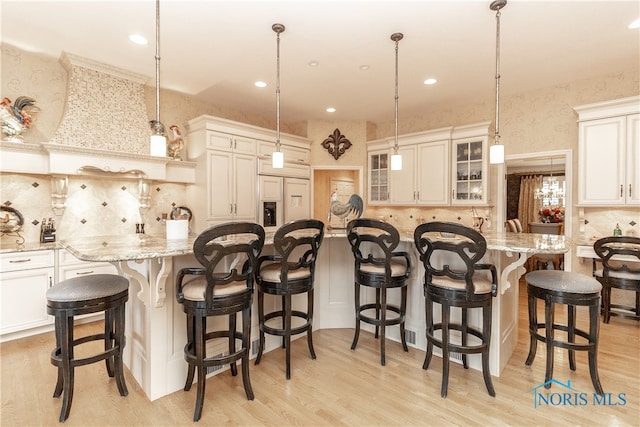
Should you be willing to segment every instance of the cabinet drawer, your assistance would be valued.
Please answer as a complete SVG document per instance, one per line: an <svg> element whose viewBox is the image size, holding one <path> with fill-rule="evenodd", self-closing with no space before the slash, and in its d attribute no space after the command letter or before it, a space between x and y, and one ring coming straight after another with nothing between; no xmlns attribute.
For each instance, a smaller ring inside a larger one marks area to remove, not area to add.
<svg viewBox="0 0 640 427"><path fill-rule="evenodd" d="M72 266L60 266L58 270L58 280L61 281L73 278L95 274L119 274L115 266L109 263L86 263Z"/></svg>
<svg viewBox="0 0 640 427"><path fill-rule="evenodd" d="M266 175L282 176L289 177L310 178L310 166L306 165L298 164L285 163L285 164L283 169L273 169L271 159L259 159L259 174Z"/></svg>
<svg viewBox="0 0 640 427"><path fill-rule="evenodd" d="M284 154L284 160L286 163L309 164L310 158L310 150L292 146L285 145L281 145L281 150ZM272 154L275 150L275 143L273 142L259 141L258 152L258 156L271 158Z"/></svg>
<svg viewBox="0 0 640 427"><path fill-rule="evenodd" d="M54 266L54 250L42 250L40 251L29 251L4 254L0 255L0 269L4 272L14 271Z"/></svg>

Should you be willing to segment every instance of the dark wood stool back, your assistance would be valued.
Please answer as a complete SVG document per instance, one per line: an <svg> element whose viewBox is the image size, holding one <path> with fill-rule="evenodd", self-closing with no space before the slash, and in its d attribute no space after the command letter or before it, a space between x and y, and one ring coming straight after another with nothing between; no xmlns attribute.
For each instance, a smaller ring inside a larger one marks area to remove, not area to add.
<svg viewBox="0 0 640 427"><path fill-rule="evenodd" d="M480 263L486 252L486 239L474 229L459 224L446 222L429 222L417 226L414 232L414 241L425 270L424 286L426 317L427 350L422 369L428 369L432 356L434 345L442 349L443 359L443 370L441 390L441 396L446 397L448 388L449 356L451 352L461 353L464 369L468 368L467 355L480 353L482 357L482 368L485 385L490 395L495 396L489 368L489 355L491 332L492 308L492 299L497 293L497 271L492 264ZM468 323L468 310L473 308L482 308L482 327L474 327ZM441 304L442 317L440 322L434 324L433 303ZM459 307L461 311L461 322L451 321L451 307ZM453 329L461 332L461 339L459 343L452 340L450 332ZM480 339L480 344L468 344L468 334ZM441 339L434 333L441 329Z"/></svg>
<svg viewBox="0 0 640 427"><path fill-rule="evenodd" d="M285 350L286 379L290 379L291 375L290 364L291 336L306 332L309 349L312 359L316 359L312 337L315 269L318 254L324 235L324 222L313 219L304 219L290 222L277 229L273 239L274 255L264 255L259 258L256 273L256 281L258 292L258 304L260 335L258 353L255 361L256 365L260 363L265 344L265 333L282 337L282 345ZM265 294L281 296L281 309L265 314L264 299ZM292 295L307 293L307 307L306 311L292 309ZM292 318L302 319L303 323L293 327ZM270 319L281 319L280 326L276 326Z"/></svg>
<svg viewBox="0 0 640 427"><path fill-rule="evenodd" d="M617 316L640 320L640 238L630 236L603 237L594 243L594 250L602 263L602 268L594 270L594 275L603 287L602 291L603 319L604 323L609 323L610 316ZM611 304L611 292L612 288L635 292L635 307L627 304Z"/></svg>
<svg viewBox="0 0 640 427"><path fill-rule="evenodd" d="M115 377L120 396L127 396L128 392L124 379L123 350L125 343L125 304L128 299L129 282L125 277L109 274L97 274L73 278L62 281L47 290L47 312L55 318L56 347L51 354L51 363L58 368L57 382L53 396L58 397L64 392L59 422L63 422L69 417L74 389L74 368L105 360L109 377ZM74 316L100 312L104 312L104 333L74 338ZM74 346L97 340L104 341L104 351L84 358L74 358Z"/></svg>
<svg viewBox="0 0 640 427"><path fill-rule="evenodd" d="M251 333L251 321L250 317L253 291L254 274L258 258L264 244L265 236L264 229L258 224L247 222L234 222L214 226L202 232L194 242L194 256L203 267L181 269L177 275L176 286L177 301L181 303L187 316L187 343L184 349L184 357L188 364L187 377L184 390L189 391L193 382L196 368L198 375L196 405L194 413L194 422L201 418L207 371L209 367L223 366L229 364L233 376L237 375L236 360L242 360L242 371L243 383L246 395L250 401L254 398L249 376L249 353ZM208 316L228 316L228 328L224 330L207 331L207 320ZM226 337L227 349L215 355L207 355L207 343L218 344L214 340ZM238 312L242 312L242 331L236 330L236 316ZM242 343L238 350L236 343L237 339Z"/></svg>
<svg viewBox="0 0 640 427"><path fill-rule="evenodd" d="M569 362L571 370L576 371L575 358L575 351L587 351L591 378L594 388L598 394L603 395L597 369L597 356L599 324L600 294L602 287L598 281L591 277L580 274L555 270L539 270L526 274L525 279L527 283L530 344L529 354L524 364L529 365L533 363L536 353L537 341L545 342L546 346L546 366L544 387L548 389L551 385L553 376L554 354L554 348L562 348L569 350ZM583 306L588 307L589 319L589 332L576 328L576 306ZM554 304L562 304L567 306L567 325L556 323L555 319ZM545 300L545 314L544 323L537 323L537 299ZM556 329L567 333L567 341L562 341L555 336ZM575 343L576 336L583 338L587 341L583 343ZM544 334L538 333L539 329L544 329Z"/></svg>
<svg viewBox="0 0 640 427"><path fill-rule="evenodd" d="M361 321L375 326L375 339L380 335L381 364L385 366L385 345L386 327L392 325L400 325L400 338L404 351L408 351L405 334L405 325L407 294L407 280L411 274L411 267L409 253L402 251L396 251L400 241L399 234L396 228L392 225L383 221L372 219L361 218L350 221L347 226L347 238L351 246L354 257L354 278L356 327L355 334L351 349L355 351L359 338ZM375 288L376 299L375 303L361 303L361 286ZM387 303L387 289L400 289L400 302L396 305ZM395 313L394 317L388 317L389 312Z"/></svg>

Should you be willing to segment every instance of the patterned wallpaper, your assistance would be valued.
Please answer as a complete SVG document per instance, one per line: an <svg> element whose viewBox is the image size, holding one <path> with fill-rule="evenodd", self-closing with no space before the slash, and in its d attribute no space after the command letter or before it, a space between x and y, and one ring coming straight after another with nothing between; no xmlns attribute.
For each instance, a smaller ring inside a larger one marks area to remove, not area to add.
<svg viewBox="0 0 640 427"><path fill-rule="evenodd" d="M501 132L507 155L563 149L577 150L577 116L573 110L574 106L640 94L639 64L630 64L627 70L614 70L606 75L516 94L503 94L501 98ZM2 77L0 89L3 96L29 95L35 98L41 110L32 129L26 135L26 142L52 141L60 124L67 95L68 74L58 59L29 52L1 43ZM69 201L80 213L65 213L59 220L60 234L73 233L132 233L131 221L137 221L139 213L135 196L135 181L109 183L93 178L72 177L69 181ZM394 121L375 123L363 121L311 121L281 124L283 132L309 137L313 141L311 158L314 165L367 165L366 141L391 136L394 132ZM166 90L161 90L161 118L165 125L176 124L183 127L188 120L203 114L208 114L271 129L275 128L275 118L259 117L218 105L207 104L189 95ZM401 118L398 130L402 134L455 125L462 125L493 120L495 103L491 100L439 106L412 117ZM11 201L25 216L29 223L53 216L48 195L50 186L47 177L3 174L0 189L0 202ZM470 221L470 209L370 208L369 213L373 216L393 217L403 229L412 226L419 217ZM148 232L161 231L157 217L169 211L171 204L184 204L184 185L162 184L153 187L151 208L142 214ZM603 234L619 221L622 226L633 220L634 210L618 210L607 212L590 209L584 214L589 222L586 229L595 234ZM337 127L355 145L336 162L319 144ZM146 114L145 123L155 115L155 88L145 84L142 89ZM105 84L104 80L85 76L91 84ZM137 152L141 147L125 144L124 148ZM573 155L573 170L577 171L577 155ZM574 179L574 195L577 189L577 175ZM91 224L100 224L99 230L91 228ZM38 235L28 231L30 237ZM36 194L37 198L26 197Z"/></svg>

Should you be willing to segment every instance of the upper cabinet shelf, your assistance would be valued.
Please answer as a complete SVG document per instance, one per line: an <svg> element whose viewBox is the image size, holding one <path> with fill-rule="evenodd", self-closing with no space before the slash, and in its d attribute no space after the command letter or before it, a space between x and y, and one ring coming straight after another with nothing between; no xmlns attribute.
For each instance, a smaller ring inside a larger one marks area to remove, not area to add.
<svg viewBox="0 0 640 427"><path fill-rule="evenodd" d="M181 183L193 183L195 179L195 162L175 161L167 157L160 157L65 145L51 143L31 144L8 142L3 141L0 146L3 154L0 158L0 173L24 173L46 175L68 175L111 174L134 178Z"/></svg>

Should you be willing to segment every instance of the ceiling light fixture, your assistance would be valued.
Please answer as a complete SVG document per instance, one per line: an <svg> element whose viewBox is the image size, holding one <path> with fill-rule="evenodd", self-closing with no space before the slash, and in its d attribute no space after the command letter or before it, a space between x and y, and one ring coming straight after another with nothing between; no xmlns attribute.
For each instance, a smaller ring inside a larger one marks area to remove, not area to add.
<svg viewBox="0 0 640 427"><path fill-rule="evenodd" d="M336 109L332 107L329 107L325 110L329 113L333 113L337 110Z"/></svg>
<svg viewBox="0 0 640 427"><path fill-rule="evenodd" d="M148 40L143 36L139 34L132 34L130 35L129 36L129 40L135 44L140 45L148 45Z"/></svg>
<svg viewBox="0 0 640 427"><path fill-rule="evenodd" d="M150 154L153 156L162 157L166 157L167 153L167 148L164 125L160 122L160 1L156 0L156 52L155 56L156 78L156 113L155 120L150 120L150 125L152 132L150 139Z"/></svg>
<svg viewBox="0 0 640 427"><path fill-rule="evenodd" d="M259 88L263 88L267 86L267 83L262 81L256 81L254 84L255 86Z"/></svg>
<svg viewBox="0 0 640 427"><path fill-rule="evenodd" d="M278 169L284 168L284 154L280 149L280 76L280 34L285 31L285 26L277 23L272 25L272 29L277 35L277 63L276 86L276 151L273 152L272 159L272 167Z"/></svg>
<svg viewBox="0 0 640 427"><path fill-rule="evenodd" d="M402 156L398 152L398 83L398 45L399 41L403 39L403 33L395 33L391 35L391 40L395 42L395 133L394 152L391 156L391 170L402 170Z"/></svg>
<svg viewBox="0 0 640 427"><path fill-rule="evenodd" d="M426 78L423 83L426 85L432 85L436 83L437 81L437 79L433 78Z"/></svg>
<svg viewBox="0 0 640 427"><path fill-rule="evenodd" d="M629 24L628 28L631 29L639 29L640 27L640 18L635 20L630 24Z"/></svg>
<svg viewBox="0 0 640 427"><path fill-rule="evenodd" d="M500 71L500 23L501 9L507 4L507 0L495 0L490 5L490 9L496 12L496 72L495 76L496 84L496 94L495 117L495 128L494 143L490 148L490 164L500 164L504 163L504 145L500 143L499 124L499 95Z"/></svg>
<svg viewBox="0 0 640 427"><path fill-rule="evenodd" d="M542 187L535 190L534 199L542 200L543 206L564 206L565 190L564 186L561 188L558 180L553 177L553 156L550 159L550 176L548 180L543 180Z"/></svg>

